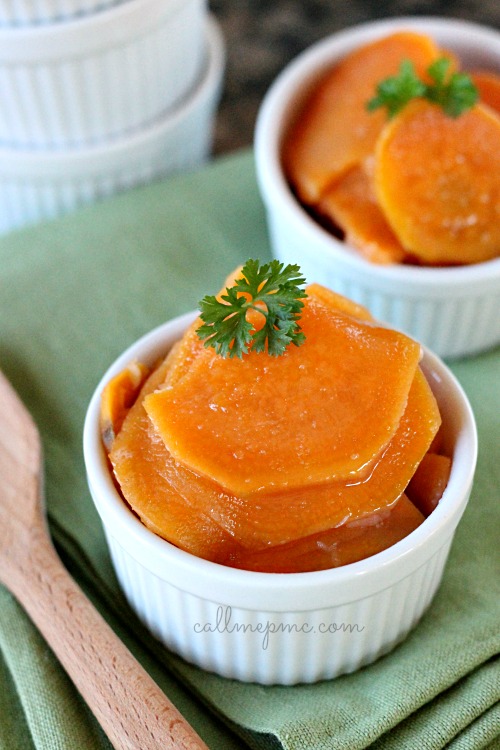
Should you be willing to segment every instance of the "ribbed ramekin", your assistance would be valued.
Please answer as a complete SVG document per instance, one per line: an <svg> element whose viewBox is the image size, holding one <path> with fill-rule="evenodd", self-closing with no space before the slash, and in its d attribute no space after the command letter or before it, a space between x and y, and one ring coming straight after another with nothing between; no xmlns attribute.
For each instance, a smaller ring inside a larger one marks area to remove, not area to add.
<svg viewBox="0 0 500 750"><path fill-rule="evenodd" d="M57 152L19 151L14 149L0 148L0 234L45 219L50 219L125 189L183 170L193 169L202 165L210 153L215 112L220 97L225 61L224 41L219 26L210 16L205 23L205 38L207 50L207 62L202 79L187 100L178 108L153 125L134 134L103 145L88 148Z"/></svg>
<svg viewBox="0 0 500 750"><path fill-rule="evenodd" d="M104 11L64 23L0 30L0 79L2 91L2 106L0 110L0 144L5 147L24 149L61 149L84 146L132 132L163 117L191 93L201 75L206 55L204 28L206 13L206 0L127 0L127 2Z"/></svg>
<svg viewBox="0 0 500 750"><path fill-rule="evenodd" d="M331 678L360 668L394 648L415 626L430 603L440 583L454 533L468 500L475 468L477 445L475 422L467 398L448 368L436 356L426 352L422 363L440 406L444 427L445 450L453 457L450 480L438 507L414 532L388 549L365 560L331 570L293 574L259 573L234 569L197 558L174 547L145 528L121 498L111 476L99 434L99 406L103 385L134 358L153 365L180 337L195 315L187 314L162 325L136 342L113 363L98 385L87 410L84 431L84 453L89 489L103 524L116 575L132 608L159 641L192 663L226 677L266 684L291 684Z"/></svg>
<svg viewBox="0 0 500 750"><path fill-rule="evenodd" d="M285 262L298 262L308 280L324 284L368 307L375 317L403 330L441 356L454 358L473 354L500 344L500 258L471 266L448 268L429 268L400 265L384 266L371 263L320 226L297 201L286 180L281 163L281 147L284 134L313 83L321 73L354 49L398 29L415 29L428 34L445 48L456 52L467 69L489 68L500 73L500 35L498 31L462 21L437 18L399 18L365 24L334 35L312 46L285 68L267 92L258 116L255 135L255 151L258 182L267 213L272 250L276 257Z"/></svg>
<svg viewBox="0 0 500 750"><path fill-rule="evenodd" d="M29 26L67 21L101 11L112 6L129 0L36 0L0 0L0 27L8 27Z"/></svg>

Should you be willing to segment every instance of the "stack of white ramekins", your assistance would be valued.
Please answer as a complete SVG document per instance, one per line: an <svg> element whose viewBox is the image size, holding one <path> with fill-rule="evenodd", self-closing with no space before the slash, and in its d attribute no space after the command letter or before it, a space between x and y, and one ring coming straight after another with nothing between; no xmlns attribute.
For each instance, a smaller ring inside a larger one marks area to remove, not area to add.
<svg viewBox="0 0 500 750"><path fill-rule="evenodd" d="M58 215L118 191L178 171L199 166L210 153L213 121L221 90L224 66L224 42L215 20L208 14L205 0L7 0L0 0L0 233Z"/></svg>

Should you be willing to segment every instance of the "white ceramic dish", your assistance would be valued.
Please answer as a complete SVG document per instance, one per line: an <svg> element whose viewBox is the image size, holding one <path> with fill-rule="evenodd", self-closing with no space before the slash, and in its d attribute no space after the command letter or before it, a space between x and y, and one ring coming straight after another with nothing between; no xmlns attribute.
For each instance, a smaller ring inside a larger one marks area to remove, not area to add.
<svg viewBox="0 0 500 750"><path fill-rule="evenodd" d="M398 29L408 28L420 30L432 36L444 47L456 51L467 68L489 68L500 72L500 35L498 31L462 21L436 18L400 18L365 24L331 36L306 50L280 74L267 93L258 116L255 137L256 168L259 186L266 207L273 254L282 261L299 263L308 280L322 283L368 307L375 317L403 330L443 357L458 357L476 353L500 343L500 259L467 267L433 269L420 267L376 265L361 258L357 252L331 235L309 216L292 194L281 167L280 152L283 135L314 81L322 72L355 48Z"/></svg>
<svg viewBox="0 0 500 750"><path fill-rule="evenodd" d="M393 649L417 623L431 601L439 585L454 533L468 500L476 462L477 440L474 419L465 394L449 370L432 354L425 352L424 369L439 402L445 428L445 446L453 461L449 484L436 510L415 531L394 546L370 558L341 568L297 574L271 574L237 570L203 560L180 550L147 530L121 499L111 477L100 438L98 425L100 398L104 384L135 358L152 365L182 334L195 315L190 313L166 323L140 339L119 357L102 378L89 405L84 428L84 455L90 491L104 528L115 570L129 603L155 637L189 661L227 677L269 684L289 684L327 679L357 669Z"/></svg>
<svg viewBox="0 0 500 750"><path fill-rule="evenodd" d="M37 0L0 0L0 27L8 27L29 26L67 21L101 11L126 0Z"/></svg>
<svg viewBox="0 0 500 750"><path fill-rule="evenodd" d="M3 146L22 149L59 149L86 145L131 132L164 116L191 92L200 76L206 55L204 28L206 13L206 0L129 0L104 11L63 23L12 29L0 29L0 78L2 89L2 106L0 110L0 142Z"/></svg>
<svg viewBox="0 0 500 750"><path fill-rule="evenodd" d="M205 34L208 50L208 57L203 78L187 100L180 107L151 126L127 137L116 139L111 143L89 148L54 153L0 148L0 234L45 219L51 219L82 206L109 196L121 190L150 181L181 170L193 169L204 163L210 152L215 112L220 96L223 77L225 57L224 42L219 27L212 17L205 24Z"/></svg>

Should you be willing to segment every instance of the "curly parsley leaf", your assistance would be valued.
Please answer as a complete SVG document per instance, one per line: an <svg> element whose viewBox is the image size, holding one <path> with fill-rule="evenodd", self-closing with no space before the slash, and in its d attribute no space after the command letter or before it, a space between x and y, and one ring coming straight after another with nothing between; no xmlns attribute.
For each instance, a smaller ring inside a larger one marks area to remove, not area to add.
<svg viewBox="0 0 500 750"><path fill-rule="evenodd" d="M455 118L474 105L479 97L477 89L469 76L464 73L454 72L449 75L450 60L443 57L438 59L428 67L427 72L432 82L426 84L418 78L412 62L406 59L401 62L398 74L381 81L377 86L375 96L367 102L366 107L370 112L381 107L386 107L390 119L415 98L424 98L440 106L448 116Z"/></svg>
<svg viewBox="0 0 500 750"><path fill-rule="evenodd" d="M250 259L243 266L240 278L219 297L209 295L204 297L200 303L200 316L203 323L197 330L197 335L205 342L205 346L214 348L217 354L227 357L241 357L251 349L257 352L267 351L270 356L280 356L290 344L300 345L306 340L298 322L303 308L303 300L307 295L301 287L305 282L297 265L285 265L276 260L261 265L259 261ZM264 325L257 331L247 319L247 312L252 308L264 315Z"/></svg>
<svg viewBox="0 0 500 750"><path fill-rule="evenodd" d="M479 97L478 90L469 76L463 73L455 72L448 76L450 62L447 58L440 58L428 68L428 73L434 83L427 86L426 98L442 107L448 116L455 118L471 107L477 102Z"/></svg>
<svg viewBox="0 0 500 750"><path fill-rule="evenodd" d="M373 111L381 107L387 107L389 118L391 118L401 110L408 102L414 98L421 97L425 95L426 86L416 75L413 63L409 60L403 60L400 66L399 72L396 76L392 76L384 80L377 85L376 96L369 100L366 106L369 111Z"/></svg>

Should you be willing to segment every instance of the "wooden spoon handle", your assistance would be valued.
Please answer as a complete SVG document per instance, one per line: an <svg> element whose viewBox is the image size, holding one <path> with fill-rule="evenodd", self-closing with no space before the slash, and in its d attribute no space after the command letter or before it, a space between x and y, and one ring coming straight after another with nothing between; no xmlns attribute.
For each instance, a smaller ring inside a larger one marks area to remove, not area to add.
<svg viewBox="0 0 500 750"><path fill-rule="evenodd" d="M208 750L205 744L120 640L79 588L64 567L47 537L44 529L39 534L35 532L26 562L13 591L56 655L103 728L116 750L174 750Z"/></svg>

